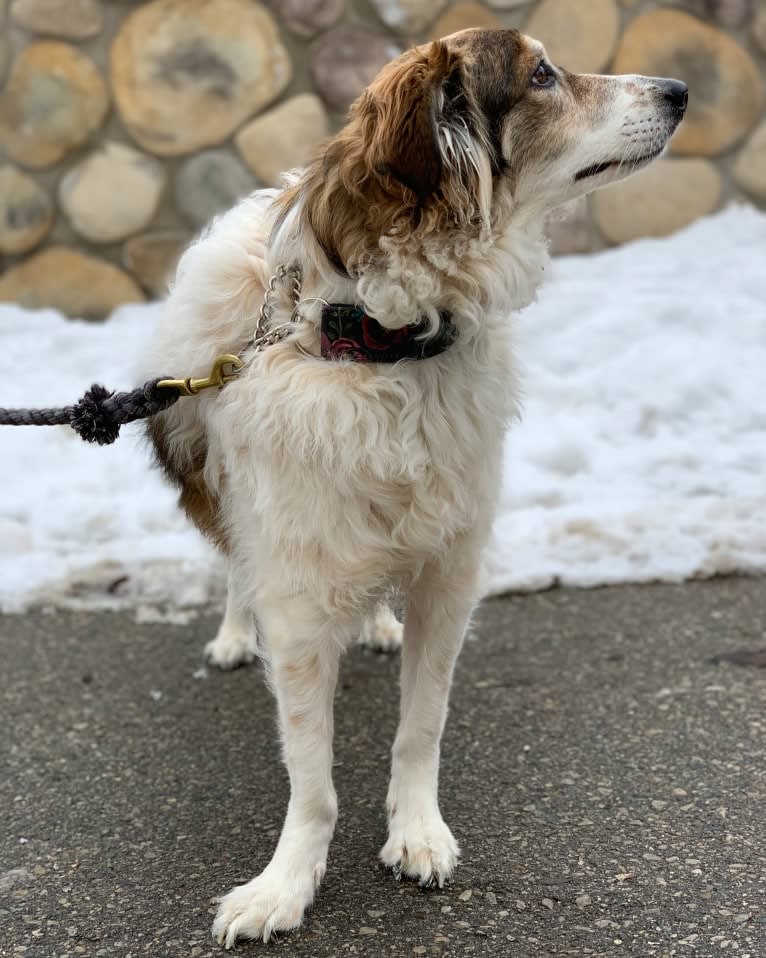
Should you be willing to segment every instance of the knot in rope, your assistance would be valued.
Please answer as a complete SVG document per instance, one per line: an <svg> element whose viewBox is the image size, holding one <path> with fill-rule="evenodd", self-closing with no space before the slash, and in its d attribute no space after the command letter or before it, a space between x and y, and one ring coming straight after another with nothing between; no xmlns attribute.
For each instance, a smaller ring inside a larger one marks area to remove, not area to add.
<svg viewBox="0 0 766 958"><path fill-rule="evenodd" d="M51 425L68 424L86 441L102 445L111 444L117 439L122 425L152 416L168 408L178 400L181 394L179 389L169 386L158 386L162 380L157 378L129 392L111 392L102 385L94 384L75 405L57 408L29 409L0 409L0 425Z"/></svg>

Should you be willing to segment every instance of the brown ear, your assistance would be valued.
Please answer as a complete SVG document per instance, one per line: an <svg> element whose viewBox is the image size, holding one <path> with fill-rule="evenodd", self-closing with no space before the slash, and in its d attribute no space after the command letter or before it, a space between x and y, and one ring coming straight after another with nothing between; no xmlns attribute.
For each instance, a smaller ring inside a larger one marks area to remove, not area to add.
<svg viewBox="0 0 766 958"><path fill-rule="evenodd" d="M459 68L458 58L440 41L435 41L415 63L390 75L387 80L376 92L378 119L375 145L378 171L391 176L423 199L434 193L440 187L443 165L438 143L437 126L440 107L441 91L449 75Z"/></svg>

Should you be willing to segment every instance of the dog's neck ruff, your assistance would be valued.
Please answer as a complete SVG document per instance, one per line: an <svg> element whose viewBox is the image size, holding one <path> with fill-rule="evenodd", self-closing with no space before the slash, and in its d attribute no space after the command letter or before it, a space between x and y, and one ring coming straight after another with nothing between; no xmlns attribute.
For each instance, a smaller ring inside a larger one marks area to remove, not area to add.
<svg viewBox="0 0 766 958"><path fill-rule="evenodd" d="M330 360L346 359L362 363L393 363L405 359L421 360L431 358L445 352L457 339L458 331L448 312L442 310L437 330L429 335L431 326L427 319L396 329L388 329L367 314L361 305L332 303L323 305L321 316L321 357Z"/></svg>
<svg viewBox="0 0 766 958"><path fill-rule="evenodd" d="M347 360L363 363L393 363L405 359L423 360L436 356L447 350L457 339L458 331L448 311L440 311L436 329L426 317L416 323L394 329L384 327L358 304L329 303L317 297L301 298L302 270L299 264L280 265L268 284L255 332L245 348L258 351L284 339L302 322L301 307L304 303L321 302L320 356L328 360ZM292 308L290 320L275 327L270 325L279 292L287 292Z"/></svg>

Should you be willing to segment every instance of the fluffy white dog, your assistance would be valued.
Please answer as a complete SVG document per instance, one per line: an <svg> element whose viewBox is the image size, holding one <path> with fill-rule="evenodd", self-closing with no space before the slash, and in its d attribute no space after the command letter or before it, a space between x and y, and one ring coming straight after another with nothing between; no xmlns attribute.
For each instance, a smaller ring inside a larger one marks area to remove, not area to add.
<svg viewBox="0 0 766 958"><path fill-rule="evenodd" d="M574 76L550 63L541 44L512 30L469 30L409 51L387 67L353 105L347 126L282 190L258 191L216 222L185 254L145 370L148 375L205 374L219 353L238 353L245 365L225 388L180 401L152 422L151 438L189 516L228 553L231 571L227 614L208 654L226 667L259 653L266 661L277 703L291 795L284 827L271 861L258 876L222 897L213 932L224 945L297 927L322 880L338 810L332 775L333 702L340 654L372 612L370 631L396 639L397 625L382 602L395 589L405 602L400 725L394 744L388 799L388 838L379 856L395 873L442 886L458 862L458 844L441 816L437 795L440 745L453 667L480 588L482 559L498 498L504 432L517 409L511 314L531 301L547 263L542 223L549 209L644 167L663 150L685 111L687 90L679 81L639 77Z"/></svg>

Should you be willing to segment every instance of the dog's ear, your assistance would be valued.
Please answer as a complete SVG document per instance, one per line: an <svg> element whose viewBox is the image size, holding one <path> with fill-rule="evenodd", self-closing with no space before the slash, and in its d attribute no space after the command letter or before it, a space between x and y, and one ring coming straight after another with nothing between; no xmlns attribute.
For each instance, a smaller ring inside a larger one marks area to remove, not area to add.
<svg viewBox="0 0 766 958"><path fill-rule="evenodd" d="M460 62L458 55L450 52L446 44L436 40L423 55L408 69L390 77L387 83L376 91L375 104L378 115L377 132L375 146L377 172L390 176L415 193L421 201L437 191L441 182L444 165L440 149L438 131L439 118L444 108L445 90L452 90L459 84Z"/></svg>

